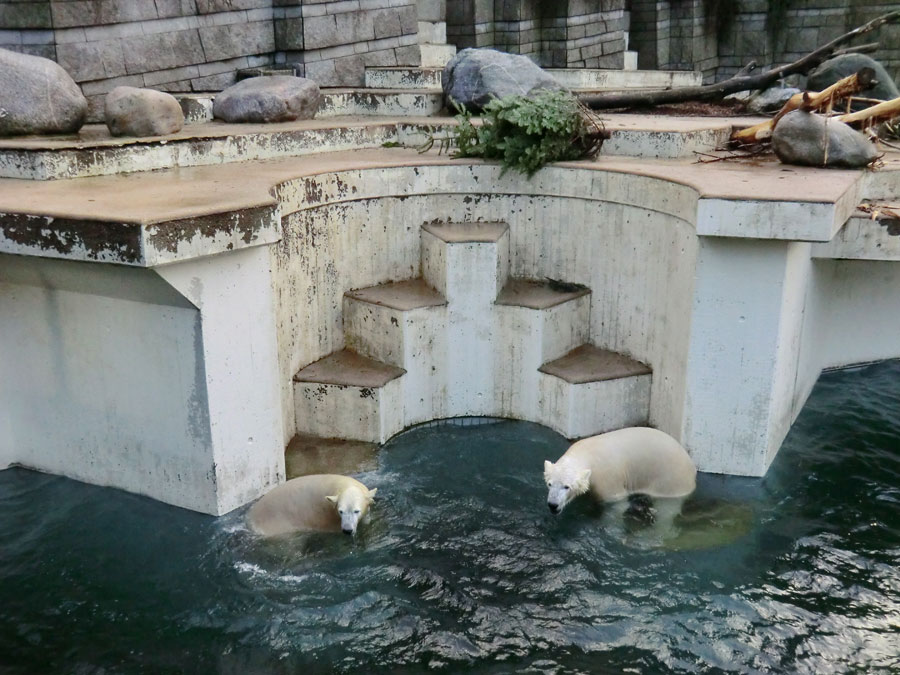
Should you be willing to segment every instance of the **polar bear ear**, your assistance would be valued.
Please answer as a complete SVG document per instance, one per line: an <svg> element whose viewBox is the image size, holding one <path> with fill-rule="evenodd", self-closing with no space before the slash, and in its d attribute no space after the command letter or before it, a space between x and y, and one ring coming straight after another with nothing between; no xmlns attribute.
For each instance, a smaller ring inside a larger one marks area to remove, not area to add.
<svg viewBox="0 0 900 675"><path fill-rule="evenodd" d="M590 488L590 483L591 469L585 469L580 472L577 479L576 484L579 493L585 492Z"/></svg>
<svg viewBox="0 0 900 675"><path fill-rule="evenodd" d="M368 497L371 502L378 490L378 488L375 488L368 490Z"/></svg>
<svg viewBox="0 0 900 675"><path fill-rule="evenodd" d="M553 463L548 460L544 460L544 472L545 474L549 472L552 468L554 466Z"/></svg>
<svg viewBox="0 0 900 675"><path fill-rule="evenodd" d="M338 496L336 495L329 495L331 496L327 496L324 498L333 504L336 504L338 500Z"/></svg>

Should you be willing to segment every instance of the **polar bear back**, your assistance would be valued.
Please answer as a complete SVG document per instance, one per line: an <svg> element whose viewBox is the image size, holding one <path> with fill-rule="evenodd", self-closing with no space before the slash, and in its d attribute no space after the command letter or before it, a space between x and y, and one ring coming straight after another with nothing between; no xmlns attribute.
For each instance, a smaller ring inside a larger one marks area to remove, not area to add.
<svg viewBox="0 0 900 675"><path fill-rule="evenodd" d="M247 518L249 526L257 533L266 536L273 536L298 531L341 531L341 521L334 505L325 498L330 495L337 495L347 488L354 485L366 492L365 486L357 480L346 476L331 474L320 474L299 477L288 481L278 486L259 499L249 510Z"/></svg>
<svg viewBox="0 0 900 675"><path fill-rule="evenodd" d="M562 457L582 467L591 469L591 488L596 497L604 501L616 501L635 493L646 494L653 497L683 497L694 491L696 484L696 467L688 454L678 441L667 434L653 428L633 427L615 431L581 440L572 445Z"/></svg>

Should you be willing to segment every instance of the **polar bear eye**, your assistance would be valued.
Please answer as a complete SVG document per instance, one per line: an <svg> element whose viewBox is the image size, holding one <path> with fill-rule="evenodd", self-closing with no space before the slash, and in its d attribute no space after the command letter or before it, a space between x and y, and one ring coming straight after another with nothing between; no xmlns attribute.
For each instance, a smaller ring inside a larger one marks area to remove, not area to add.
<svg viewBox="0 0 900 675"><path fill-rule="evenodd" d="M339 509L338 512L340 515L343 515L344 513L345 512L341 509Z"/></svg>
<svg viewBox="0 0 900 675"><path fill-rule="evenodd" d="M569 490L570 488L570 486L568 485L566 485L562 488L565 490Z"/></svg>
<svg viewBox="0 0 900 675"><path fill-rule="evenodd" d="M357 510L354 510L354 514L360 514L360 510L359 509L355 509Z"/></svg>

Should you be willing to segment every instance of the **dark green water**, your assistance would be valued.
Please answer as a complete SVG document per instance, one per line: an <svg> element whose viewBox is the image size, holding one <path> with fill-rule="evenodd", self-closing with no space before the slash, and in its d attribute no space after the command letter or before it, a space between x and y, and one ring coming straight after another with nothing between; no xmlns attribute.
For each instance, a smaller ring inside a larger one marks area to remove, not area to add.
<svg viewBox="0 0 900 675"><path fill-rule="evenodd" d="M259 541L244 530L240 513L214 520L122 493L17 469L0 472L0 673L215 673L420 672L429 667L454 672L662 673L671 672L871 673L900 671L900 363L824 375L765 480L703 476L678 525L680 532L662 546L644 529L626 526L590 502L576 503L558 518L547 511L541 469L544 458L556 459L568 444L553 432L525 422L419 428L396 439L380 453L379 468L361 478L380 491L372 519L354 541L342 535L301 535L274 542Z"/></svg>

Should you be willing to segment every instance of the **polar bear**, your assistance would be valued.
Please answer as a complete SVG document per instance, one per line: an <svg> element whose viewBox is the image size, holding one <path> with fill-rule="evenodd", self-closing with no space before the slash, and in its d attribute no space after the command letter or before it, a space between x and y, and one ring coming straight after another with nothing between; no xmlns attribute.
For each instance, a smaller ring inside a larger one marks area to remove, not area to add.
<svg viewBox="0 0 900 675"><path fill-rule="evenodd" d="M274 488L255 503L248 512L248 524L253 531L264 536L273 536L298 531L341 531L349 535L354 534L359 524L366 515L378 488L370 490L361 482L346 476L330 474L319 474L299 477L288 481Z"/></svg>
<svg viewBox="0 0 900 675"><path fill-rule="evenodd" d="M684 498L695 490L696 482L696 467L684 448L675 439L663 432L652 428L632 427L590 437L574 443L555 464L549 461L544 462L544 475L548 488L547 506L553 514L559 514L572 499L590 490L597 499L604 502L618 502L636 494L662 498Z"/></svg>

